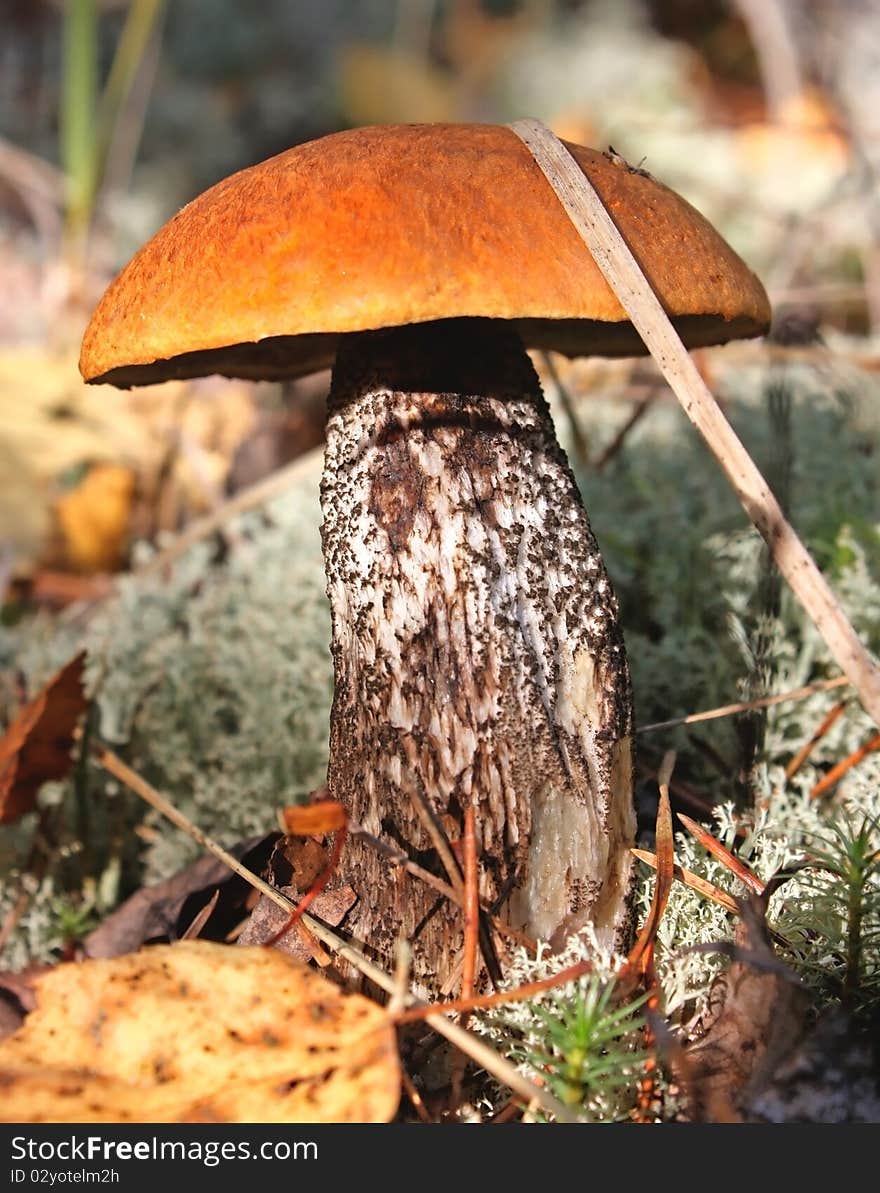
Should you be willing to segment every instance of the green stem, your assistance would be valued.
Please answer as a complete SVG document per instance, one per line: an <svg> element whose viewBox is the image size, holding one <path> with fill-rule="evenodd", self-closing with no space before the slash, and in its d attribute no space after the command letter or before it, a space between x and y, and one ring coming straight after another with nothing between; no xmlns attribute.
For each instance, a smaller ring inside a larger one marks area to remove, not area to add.
<svg viewBox="0 0 880 1193"><path fill-rule="evenodd" d="M128 13L116 50L108 78L98 105L96 122L97 132L98 158L103 164L119 117L129 97L165 4L165 0L133 0Z"/></svg>
<svg viewBox="0 0 880 1193"><path fill-rule="evenodd" d="M62 101L60 117L61 160L67 181L66 219L68 238L75 243L83 239L87 230L96 184L97 163L95 125L97 86L97 53L98 31L96 0L68 0L64 8Z"/></svg>

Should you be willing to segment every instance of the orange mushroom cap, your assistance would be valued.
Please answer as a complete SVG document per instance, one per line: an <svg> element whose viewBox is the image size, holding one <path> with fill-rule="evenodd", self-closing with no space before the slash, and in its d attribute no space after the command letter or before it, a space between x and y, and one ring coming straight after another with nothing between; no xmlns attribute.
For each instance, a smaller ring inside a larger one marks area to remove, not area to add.
<svg viewBox="0 0 880 1193"><path fill-rule="evenodd" d="M127 386L210 373L256 378L296 377L332 364L339 334L467 316L515 321L526 345L577 355L631 355L646 349L538 166L515 134L504 126L436 124L363 127L305 143L219 182L180 211L135 256L101 298L84 336L79 367L85 380ZM696 347L764 333L771 311L763 285L704 217L676 193L612 155L570 144L566 145L605 203L687 345Z"/></svg>

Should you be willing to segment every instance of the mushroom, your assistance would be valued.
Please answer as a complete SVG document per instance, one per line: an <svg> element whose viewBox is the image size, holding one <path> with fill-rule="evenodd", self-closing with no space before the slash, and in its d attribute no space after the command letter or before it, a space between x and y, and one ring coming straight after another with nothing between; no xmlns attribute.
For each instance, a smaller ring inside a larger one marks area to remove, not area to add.
<svg viewBox="0 0 880 1193"><path fill-rule="evenodd" d="M593 533L526 348L552 349L571 356L640 354L645 348L538 167L516 135L504 126L407 125L355 129L307 143L226 179L190 203L145 245L105 292L84 336L80 368L86 381L128 386L211 373L250 378L292 378L333 364L321 498L335 681L330 731L329 790L359 826L427 869L461 884L454 849L468 805L476 812L481 900L514 928L557 947L588 922L607 945L624 945L631 926L632 700L616 601ZM760 282L703 217L675 193L614 155L567 145L611 213L688 347L764 333L770 307ZM339 871L360 897L344 926L375 956L387 962L401 933L414 941L415 972L422 985L441 990L455 973L461 938L460 910L354 832L343 853Z"/></svg>

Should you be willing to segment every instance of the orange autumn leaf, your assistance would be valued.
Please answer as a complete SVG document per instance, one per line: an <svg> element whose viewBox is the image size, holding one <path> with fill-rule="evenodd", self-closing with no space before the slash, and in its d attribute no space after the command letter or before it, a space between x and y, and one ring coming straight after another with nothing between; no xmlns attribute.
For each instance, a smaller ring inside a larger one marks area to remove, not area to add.
<svg viewBox="0 0 880 1193"><path fill-rule="evenodd" d="M70 754L76 724L87 705L83 687L83 670L86 654L81 651L53 676L40 692L21 709L0 741L0 823L10 823L33 809L38 791L44 782L63 778L73 765Z"/></svg>
<svg viewBox="0 0 880 1193"><path fill-rule="evenodd" d="M287 807L283 809L283 820L287 834L299 836L318 836L342 829L347 825L347 818L345 810L341 804L333 800L321 800L309 805Z"/></svg>

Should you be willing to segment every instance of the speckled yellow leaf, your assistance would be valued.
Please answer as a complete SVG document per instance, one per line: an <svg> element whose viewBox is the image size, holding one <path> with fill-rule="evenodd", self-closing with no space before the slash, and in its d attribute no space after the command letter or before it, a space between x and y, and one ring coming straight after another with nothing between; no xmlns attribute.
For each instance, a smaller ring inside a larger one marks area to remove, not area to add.
<svg viewBox="0 0 880 1193"><path fill-rule="evenodd" d="M0 1046L0 1120L18 1122L124 1121L149 1122L382 1122L394 1116L399 1098L399 1065L394 1028L385 1011L360 995L346 994L310 968L275 951L194 941L150 948L121 957L62 965L39 980L38 1005L18 1031Z"/></svg>

